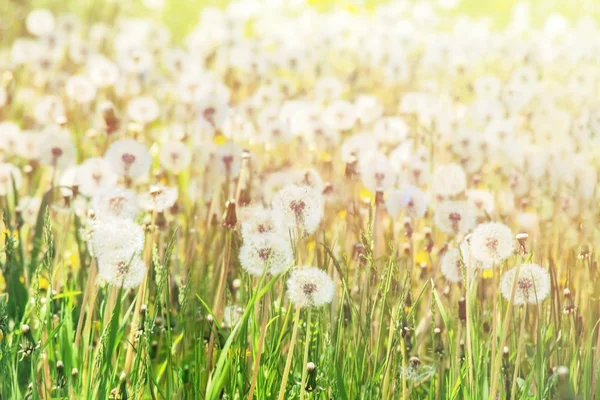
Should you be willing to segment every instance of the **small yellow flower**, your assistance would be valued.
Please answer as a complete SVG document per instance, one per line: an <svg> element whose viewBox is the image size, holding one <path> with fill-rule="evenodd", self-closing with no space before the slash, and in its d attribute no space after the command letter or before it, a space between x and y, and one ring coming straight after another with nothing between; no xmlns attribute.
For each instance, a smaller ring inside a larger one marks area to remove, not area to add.
<svg viewBox="0 0 600 400"><path fill-rule="evenodd" d="M368 189L364 187L362 187L359 192L359 196L361 199L366 200L373 201L374 197L373 193Z"/></svg>
<svg viewBox="0 0 600 400"><path fill-rule="evenodd" d="M213 142L217 145L221 145L226 143L227 142L227 138L223 135L220 133L216 135L215 135L213 139Z"/></svg>
<svg viewBox="0 0 600 400"><path fill-rule="evenodd" d="M493 269L485 269L484 271L483 269L482 275L483 279L488 279L492 278L494 274Z"/></svg>
<svg viewBox="0 0 600 400"><path fill-rule="evenodd" d="M426 251L424 250L420 250L416 252L414 260L415 264L419 265L423 264L427 264L429 260L429 253Z"/></svg>
<svg viewBox="0 0 600 400"><path fill-rule="evenodd" d="M338 218L341 220L345 220L347 215L347 214L346 210L340 210L338 213Z"/></svg>

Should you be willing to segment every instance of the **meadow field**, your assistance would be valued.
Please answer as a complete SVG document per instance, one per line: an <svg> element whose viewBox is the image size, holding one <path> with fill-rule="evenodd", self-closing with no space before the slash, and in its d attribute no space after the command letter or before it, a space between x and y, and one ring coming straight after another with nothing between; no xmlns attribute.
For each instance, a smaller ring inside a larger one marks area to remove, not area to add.
<svg viewBox="0 0 600 400"><path fill-rule="evenodd" d="M0 0L0 400L43 399L416 400L600 400L600 187L600 5L594 1L222 0Z"/></svg>

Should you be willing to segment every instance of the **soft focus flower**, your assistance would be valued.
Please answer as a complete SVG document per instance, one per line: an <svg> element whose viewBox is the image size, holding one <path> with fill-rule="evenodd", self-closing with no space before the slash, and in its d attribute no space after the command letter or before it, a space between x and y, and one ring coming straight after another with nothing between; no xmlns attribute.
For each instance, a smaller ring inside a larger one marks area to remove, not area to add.
<svg viewBox="0 0 600 400"><path fill-rule="evenodd" d="M147 96L142 97L138 97L130 101L127 106L127 111L128 115L132 120L141 124L148 124L152 122L158 118L160 110L159 106L157 102L154 98Z"/></svg>
<svg viewBox="0 0 600 400"><path fill-rule="evenodd" d="M179 173L189 166L192 158L190 149L183 143L178 141L168 141L162 145L159 155L159 159L162 167L171 172L175 173Z"/></svg>
<svg viewBox="0 0 600 400"><path fill-rule="evenodd" d="M92 82L86 77L82 75L76 75L69 78L66 83L65 90L68 97L72 100L77 103L88 103L92 102L95 98L96 94L96 88Z"/></svg>
<svg viewBox="0 0 600 400"><path fill-rule="evenodd" d="M438 195L446 197L447 196L453 196L462 193L466 187L466 176L462 166L452 163L438 167L433 173L431 185L432 190Z"/></svg>
<svg viewBox="0 0 600 400"><path fill-rule="evenodd" d="M70 134L67 131L60 130L48 133L43 135L43 137L40 141L39 158L42 163L52 166L57 169L62 170L74 164L76 155L76 148L72 141Z"/></svg>
<svg viewBox="0 0 600 400"><path fill-rule="evenodd" d="M489 191L485 190L476 190L467 190L467 196L469 201L474 207L477 211L479 217L480 216L491 215L494 210L494 200L493 196Z"/></svg>
<svg viewBox="0 0 600 400"><path fill-rule="evenodd" d="M151 157L146 146L132 139L123 139L113 143L108 149L105 155L105 159L109 164L111 168L117 175L132 178L137 178L148 173L151 165Z"/></svg>
<svg viewBox="0 0 600 400"><path fill-rule="evenodd" d="M111 217L94 220L90 225L91 237L91 246L96 257L111 257L114 253L126 259L130 259L141 254L144 247L145 238L143 228L133 221L134 220Z"/></svg>
<svg viewBox="0 0 600 400"><path fill-rule="evenodd" d="M138 196L138 201L141 207L142 208L148 211L163 212L174 205L178 196L178 190L174 187L166 187L162 185L152 185L148 191L143 193Z"/></svg>
<svg viewBox="0 0 600 400"><path fill-rule="evenodd" d="M326 272L316 267L299 267L293 270L287 282L287 290L288 296L291 302L300 307L319 307L327 304L331 302L333 298L335 290L335 286L332 280Z"/></svg>
<svg viewBox="0 0 600 400"><path fill-rule="evenodd" d="M92 196L98 192L102 188L115 186L117 183L117 177L114 172L110 169L110 166L104 158L96 157L86 159L77 169L76 174L76 181L79 186L79 190L85 195Z"/></svg>
<svg viewBox="0 0 600 400"><path fill-rule="evenodd" d="M213 162L213 166L218 173L228 177L235 177L239 172L241 165L241 158L243 149L238 145L232 142L225 144L218 147L214 155Z"/></svg>
<svg viewBox="0 0 600 400"><path fill-rule="evenodd" d="M49 10L45 9L38 8L31 11L27 16L25 23L27 29L30 34L37 36L43 36L48 35L54 31L55 25L55 20L53 14Z"/></svg>
<svg viewBox="0 0 600 400"><path fill-rule="evenodd" d="M134 218L138 212L137 199L136 195L133 191L123 188L114 186L116 187L110 187L100 188L92 198L91 207L97 218L102 219L112 217L130 219Z"/></svg>
<svg viewBox="0 0 600 400"><path fill-rule="evenodd" d="M514 236L511 230L505 224L494 222L479 224L473 231L470 238L471 253L474 258L488 264L492 264L497 265L512 254L514 249Z"/></svg>
<svg viewBox="0 0 600 400"><path fill-rule="evenodd" d="M463 269L462 265L460 252L457 248L453 248L445 253L441 261L441 271L444 276L449 282L454 283L458 283L463 281L462 269Z"/></svg>
<svg viewBox="0 0 600 400"><path fill-rule="evenodd" d="M475 224L475 216L473 208L467 201L452 201L448 200L439 203L435 211L434 220L437 227L444 233L456 235L465 235Z"/></svg>
<svg viewBox="0 0 600 400"><path fill-rule="evenodd" d="M380 153L372 153L360 159L360 172L362 183L373 192L379 188L386 190L393 186L396 182L397 177L392 165L386 156Z"/></svg>
<svg viewBox="0 0 600 400"><path fill-rule="evenodd" d="M515 294L513 304L515 305L532 304L536 304L541 302L549 295L551 287L550 278L548 272L543 268L536 264L524 264L520 266L516 284ZM500 283L500 290L504 298L509 302L512 295L513 285L517 271L517 267L509 270L502 275Z"/></svg>
<svg viewBox="0 0 600 400"><path fill-rule="evenodd" d="M472 254L470 242L470 235L461 241L459 248L462 256L462 259L465 265L472 269L490 269L495 265L473 258Z"/></svg>
<svg viewBox="0 0 600 400"><path fill-rule="evenodd" d="M147 269L145 264L139 256L130 257L126 254L118 252L100 256L98 259L98 275L100 279L114 286L121 287L125 289L130 289L135 288L143 282Z"/></svg>
<svg viewBox="0 0 600 400"><path fill-rule="evenodd" d="M288 185L279 191L275 196L272 203L273 209L277 216L279 222L284 230L298 231L305 236L314 233L319 225L323 216L323 199L321 194L309 186Z"/></svg>
<svg viewBox="0 0 600 400"><path fill-rule="evenodd" d="M271 210L256 206L249 209L247 213L248 217L242 221L241 226L242 237L245 239L250 239L259 235L268 234L274 234L279 232L280 223L277 219L277 215Z"/></svg>
<svg viewBox="0 0 600 400"><path fill-rule="evenodd" d="M402 190L394 190L389 193L386 202L386 207L388 211L393 218L397 218L404 209L406 216L413 219L422 218L427 210L428 200L427 196L423 191L416 187L411 185L403 185Z"/></svg>
<svg viewBox="0 0 600 400"><path fill-rule="evenodd" d="M289 239L275 234L264 234L252 237L245 237L244 242L240 249L239 257L241 266L250 274L256 276L261 276L267 269L270 274L275 275L282 272L293 263L294 259L292 250Z"/></svg>

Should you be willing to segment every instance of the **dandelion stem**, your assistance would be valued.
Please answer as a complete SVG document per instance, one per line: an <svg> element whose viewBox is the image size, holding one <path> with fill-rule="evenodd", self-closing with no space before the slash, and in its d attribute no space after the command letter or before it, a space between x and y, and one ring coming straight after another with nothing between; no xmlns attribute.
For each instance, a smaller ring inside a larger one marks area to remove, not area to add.
<svg viewBox="0 0 600 400"><path fill-rule="evenodd" d="M261 358L262 350L264 343L265 336L268 318L268 314L267 301L268 293L263 298L261 308L262 318L260 332L256 352L254 359L253 371L250 388L247 399L252 400L256 386L258 375L260 368L260 362Z"/></svg>
<svg viewBox="0 0 600 400"><path fill-rule="evenodd" d="M504 347L507 336L510 323L510 316L512 312L514 300L516 292L520 269L521 264L517 264L516 271L512 286L510 301L506 310L502 327L502 331L499 349L501 351ZM498 385L498 381L500 365L501 355L496 355L493 360L491 380L492 379L489 399L495 399Z"/></svg>
<svg viewBox="0 0 600 400"><path fill-rule="evenodd" d="M300 393L300 400L304 400L306 392L306 388L307 368L311 337L311 308L309 308L308 311L306 326L306 332L305 341L304 354L302 368L301 390Z"/></svg>
<svg viewBox="0 0 600 400"><path fill-rule="evenodd" d="M519 367L524 341L525 326L527 307L525 304L522 308L521 322L520 327L518 339L517 353L514 368L513 378L512 382L510 399L514 399L516 392L517 380L519 372Z"/></svg>
<svg viewBox="0 0 600 400"><path fill-rule="evenodd" d="M285 366L279 391L278 400L284 400L285 396L287 382L290 371L294 350L299 323L301 307L297 306L296 307L294 318L294 322L291 339Z"/></svg>
<svg viewBox="0 0 600 400"><path fill-rule="evenodd" d="M88 316L92 311L93 304L88 304L88 302L91 298L91 293L95 288L95 284L97 269L94 258L91 263L88 276L88 280L84 292L82 300L80 312L78 321L74 343L74 347L77 349L81 338L81 334L83 326L84 318L87 312Z"/></svg>

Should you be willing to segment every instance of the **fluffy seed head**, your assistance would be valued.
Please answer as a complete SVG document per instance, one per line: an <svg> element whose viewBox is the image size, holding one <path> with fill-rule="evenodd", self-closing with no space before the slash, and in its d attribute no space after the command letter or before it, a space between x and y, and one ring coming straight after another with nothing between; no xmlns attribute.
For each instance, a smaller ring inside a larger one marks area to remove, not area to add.
<svg viewBox="0 0 600 400"><path fill-rule="evenodd" d="M141 255L144 245L145 240L143 228L133 221L128 219L114 218L97 219L90 224L91 236L91 244L95 255L99 257L110 257L114 254L118 254L127 259Z"/></svg>
<svg viewBox="0 0 600 400"><path fill-rule="evenodd" d="M174 187L166 187L162 185L152 185L148 191L139 195L138 200L140 207L148 211L164 212L166 210L172 207L175 203L178 197L178 190Z"/></svg>
<svg viewBox="0 0 600 400"><path fill-rule="evenodd" d="M116 186L99 189L92 199L92 208L97 218L102 219L102 218L113 217L131 219L135 217L138 212L136 194L131 190Z"/></svg>
<svg viewBox="0 0 600 400"><path fill-rule="evenodd" d="M536 304L542 301L549 295L551 287L550 278L548 272L543 268L536 264L521 264L516 284L516 289L513 305ZM500 285L501 293L506 300L510 302L514 282L517 271L516 267L502 274Z"/></svg>
<svg viewBox="0 0 600 400"><path fill-rule="evenodd" d="M453 235L465 235L475 224L475 215L471 204L465 201L454 201L448 200L440 203L437 207L434 217L435 225L443 232Z"/></svg>
<svg viewBox="0 0 600 400"><path fill-rule="evenodd" d="M497 265L512 254L514 250L514 236L511 230L504 224L495 222L479 224L471 234L470 242L471 248L471 253L474 258L487 264L492 264Z"/></svg>
<svg viewBox="0 0 600 400"><path fill-rule="evenodd" d="M151 156L146 146L132 139L123 139L113 143L106 152L105 158L114 172L120 176L125 176L131 178L137 178L148 173L151 165Z"/></svg>
<svg viewBox="0 0 600 400"><path fill-rule="evenodd" d="M305 236L315 232L323 216L324 209L322 194L309 186L288 185L279 191L274 197L272 206L278 220L282 224L282 230L296 232L296 229Z"/></svg>
<svg viewBox="0 0 600 400"><path fill-rule="evenodd" d="M451 163L439 167L435 170L432 179L431 187L436 194L444 197L457 195L463 192L466 187L466 176L463 169L459 164Z"/></svg>
<svg viewBox="0 0 600 400"><path fill-rule="evenodd" d="M288 296L291 302L301 307L318 307L330 303L333 298L335 290L335 286L332 280L326 272L316 267L299 267L292 272L287 282Z"/></svg>
<svg viewBox="0 0 600 400"><path fill-rule="evenodd" d="M267 269L270 274L275 275L281 273L292 264L294 259L292 249L289 240L274 234L264 234L244 239L244 243L240 249L239 255L241 266L250 274L256 276L261 276Z"/></svg>

